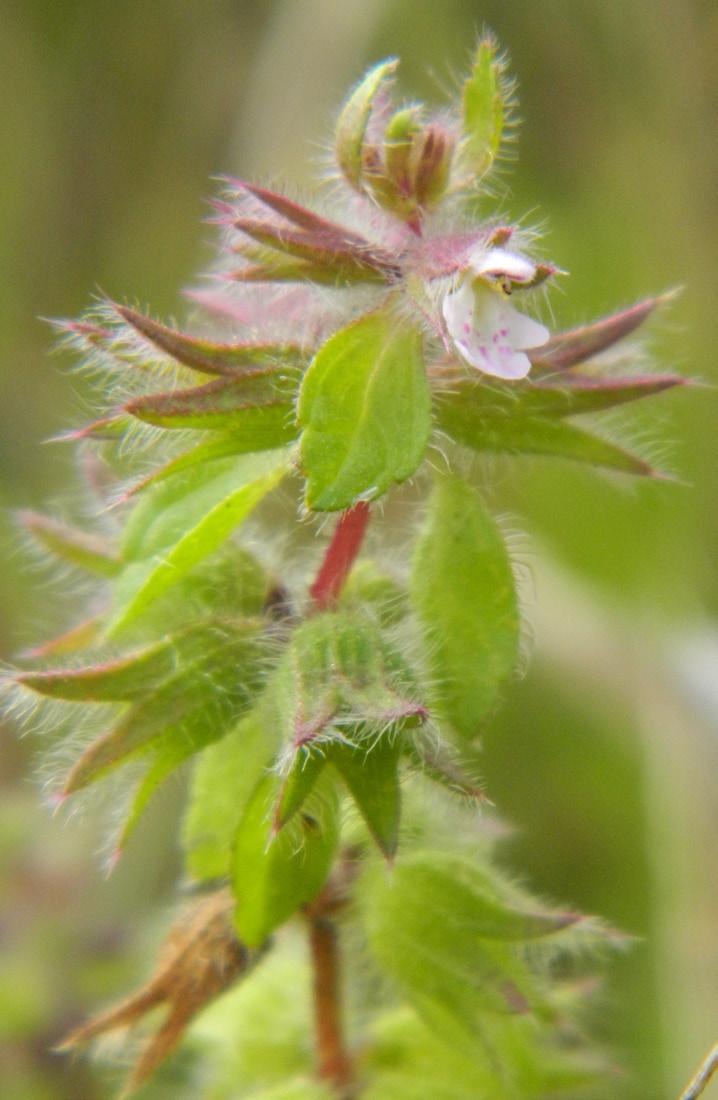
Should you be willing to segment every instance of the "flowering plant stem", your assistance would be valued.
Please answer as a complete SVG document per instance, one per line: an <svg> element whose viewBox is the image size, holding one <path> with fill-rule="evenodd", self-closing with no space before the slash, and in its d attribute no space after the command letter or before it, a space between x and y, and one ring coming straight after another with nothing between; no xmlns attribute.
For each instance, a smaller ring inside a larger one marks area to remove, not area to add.
<svg viewBox="0 0 718 1100"><path fill-rule="evenodd" d="M337 927L329 915L314 911L309 916L309 939L313 976L313 989L317 1068L318 1077L336 1088L342 1097L350 1100L353 1075L352 1063L346 1048L341 997L341 963Z"/></svg>
<svg viewBox="0 0 718 1100"><path fill-rule="evenodd" d="M530 256L531 233L477 217L477 198L512 126L512 86L494 40L484 36L455 108L437 113L392 102L393 59L371 69L350 94L338 117L335 148L346 226L269 189L230 179L217 211L225 245L217 290L193 294L214 324L188 334L113 301L61 328L101 386L100 418L70 434L81 447L100 447L116 483L106 487L124 527L112 537L26 511L20 523L46 553L95 580L91 617L33 651L30 666L5 675L11 704L33 698L56 746L64 733L81 751L50 794L59 804L116 771L130 777L112 809L119 857L156 789L178 768L191 769L182 833L186 873L202 897L171 930L149 987L69 1035L65 1049L140 1020L151 1005L164 1005L169 1017L145 1045L128 1079L126 1096L161 1066L197 1015L210 1049L205 1062L211 1100L473 1100L603 1096L604 1063L585 1049L580 1007L587 947L617 940L599 920L544 905L495 864L496 829L479 778L481 737L521 659L521 605L509 547L483 496L501 493L493 459L552 458L635 477L657 476L649 462L594 431L595 415L680 385L676 375L616 370L623 341L661 301L654 297L593 324L553 334L536 317L536 289L562 273ZM402 532L375 524L370 549L365 546L371 503L396 492L411 515ZM297 512L321 539L327 512L338 517L317 571L296 534ZM531 732L516 730L515 753L532 752Z"/></svg>
<svg viewBox="0 0 718 1100"><path fill-rule="evenodd" d="M359 502L341 514L315 580L310 587L310 594L318 611L326 610L335 605L354 562L360 550L370 518L369 505L365 502Z"/></svg>

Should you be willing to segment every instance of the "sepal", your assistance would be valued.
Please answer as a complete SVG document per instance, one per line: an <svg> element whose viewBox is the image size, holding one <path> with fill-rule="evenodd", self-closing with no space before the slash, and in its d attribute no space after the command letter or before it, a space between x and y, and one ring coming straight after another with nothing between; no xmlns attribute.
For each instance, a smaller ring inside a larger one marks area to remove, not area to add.
<svg viewBox="0 0 718 1100"><path fill-rule="evenodd" d="M364 165L367 158L365 139L370 118L376 99L398 67L398 61L393 58L372 67L362 79L350 95L342 108L337 121L335 139L336 153L338 165L347 182L352 186L361 190L363 182Z"/></svg>
<svg viewBox="0 0 718 1100"><path fill-rule="evenodd" d="M462 115L463 137L460 156L460 169L468 174L468 183L474 185L480 181L491 168L499 153L506 126L510 92L505 80L503 63L494 40L489 36L485 36L479 42L471 72L464 84L462 94Z"/></svg>
<svg viewBox="0 0 718 1100"><path fill-rule="evenodd" d="M235 924L242 939L251 947L260 947L270 934L319 893L329 873L339 841L338 801L334 785L326 776L315 788L305 802L301 812L296 815L286 828L277 833L272 824L272 810L276 800L277 777L269 774L260 781L245 810L234 840L231 874L236 903Z"/></svg>

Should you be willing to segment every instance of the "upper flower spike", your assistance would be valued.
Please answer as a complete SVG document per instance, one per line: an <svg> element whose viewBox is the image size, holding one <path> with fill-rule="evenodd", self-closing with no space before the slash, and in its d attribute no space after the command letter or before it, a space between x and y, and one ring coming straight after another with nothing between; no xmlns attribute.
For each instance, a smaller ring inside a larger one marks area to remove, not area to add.
<svg viewBox="0 0 718 1100"><path fill-rule="evenodd" d="M468 265L457 286L445 295L442 310L448 333L460 355L470 364L485 373L503 379L516 380L524 378L530 370L531 362L525 350L540 346L547 342L550 334L545 326L520 313L507 301L513 287L526 287L535 283L539 273L536 265L522 255L500 248L479 251L470 257Z"/></svg>

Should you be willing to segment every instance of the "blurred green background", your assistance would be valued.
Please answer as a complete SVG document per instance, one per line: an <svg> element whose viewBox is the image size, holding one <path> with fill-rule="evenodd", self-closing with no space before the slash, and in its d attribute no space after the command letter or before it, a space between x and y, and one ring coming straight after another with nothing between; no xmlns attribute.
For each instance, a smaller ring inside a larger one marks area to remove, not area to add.
<svg viewBox="0 0 718 1100"><path fill-rule="evenodd" d="M520 86L519 162L496 185L499 209L547 227L545 254L572 273L551 300L557 323L572 324L680 283L685 292L650 332L649 342L663 366L715 383L713 345L718 245L718 9L713 0L410 0L3 0L0 34L0 269L0 447L3 573L0 643L5 658L46 632L47 581L25 562L12 532L11 508L41 505L74 476L68 451L42 442L86 414L82 383L47 357L52 337L39 316L76 316L97 289L149 305L159 315L183 314L181 291L210 257L211 229L201 224L214 175L224 170L268 182L310 183L339 98L367 64L390 53L402 56L402 91L437 101L455 86L479 29L490 26L507 49ZM529 672L514 688L486 738L486 780L492 797L517 830L504 846L505 860L549 896L601 914L637 937L632 950L612 964L595 1025L624 1066L611 1094L633 1100L671 1100L718 1029L718 881L716 877L718 726L718 487L715 392L709 386L658 400L638 429L678 476L677 482L630 486L546 463L517 463L492 496L521 530L535 651ZM146 969L148 941L160 925L178 867L168 803L156 811L110 882L100 874L98 822L55 823L41 804L36 738L18 742L8 729L0 758L0 1094L6 1100L97 1100L113 1094L112 1078L81 1062L72 1065L48 1052L54 1041L84 1014L129 987Z"/></svg>

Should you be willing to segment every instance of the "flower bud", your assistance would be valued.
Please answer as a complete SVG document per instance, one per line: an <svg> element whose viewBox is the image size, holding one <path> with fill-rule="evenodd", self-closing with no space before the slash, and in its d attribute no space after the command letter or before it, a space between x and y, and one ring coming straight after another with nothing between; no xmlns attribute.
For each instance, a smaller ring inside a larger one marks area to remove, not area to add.
<svg viewBox="0 0 718 1100"><path fill-rule="evenodd" d="M452 135L444 128L436 124L430 124L415 138L412 159L414 163L413 182L413 194L419 206L425 208L432 206L443 196L448 185L453 154L454 142Z"/></svg>

